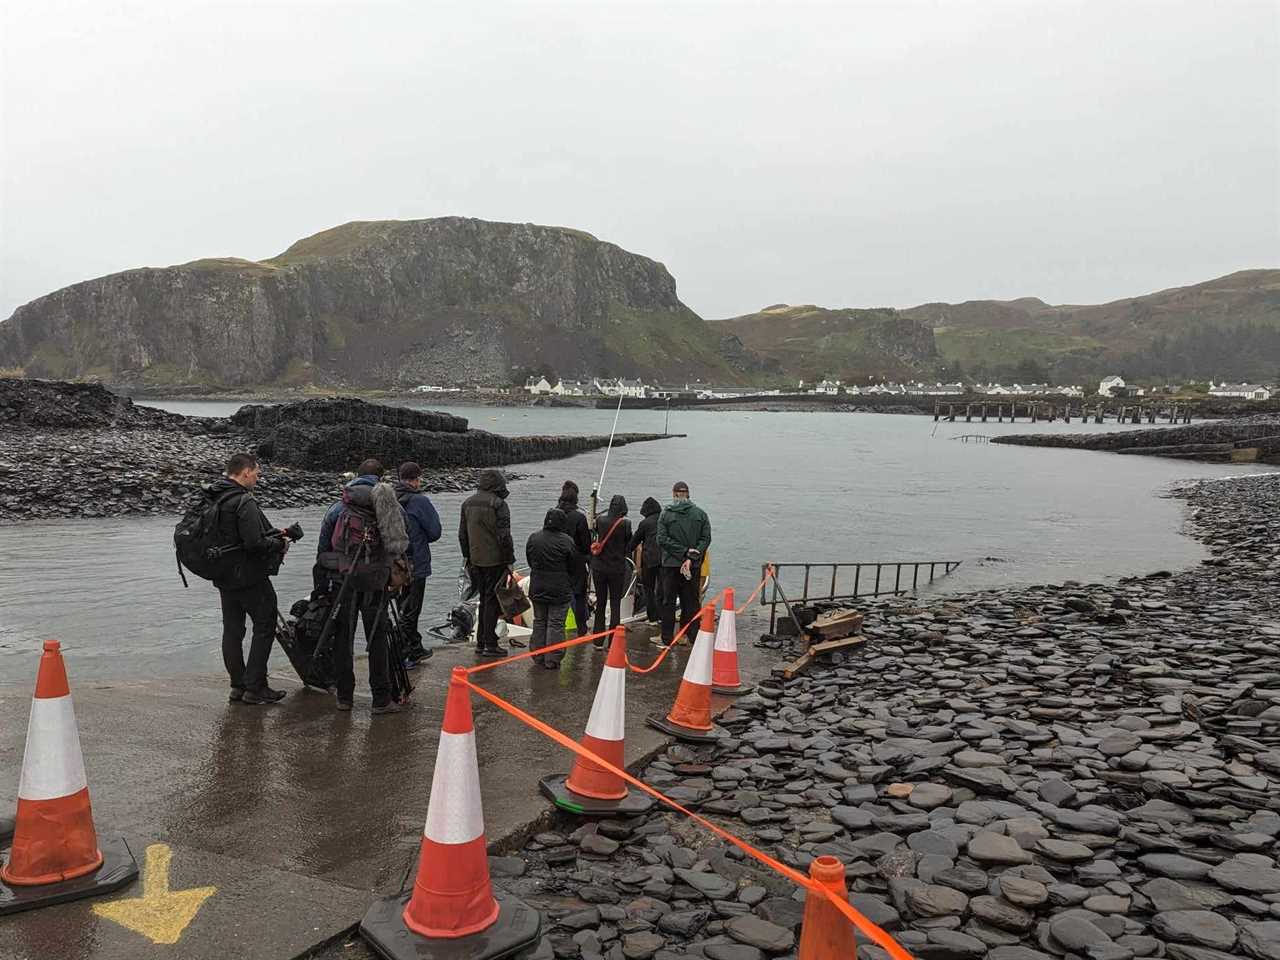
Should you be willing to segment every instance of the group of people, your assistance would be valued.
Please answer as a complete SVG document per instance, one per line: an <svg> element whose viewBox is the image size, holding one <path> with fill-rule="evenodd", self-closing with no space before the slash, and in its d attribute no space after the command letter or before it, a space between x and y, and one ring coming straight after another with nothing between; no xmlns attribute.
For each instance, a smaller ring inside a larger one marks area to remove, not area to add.
<svg viewBox="0 0 1280 960"><path fill-rule="evenodd" d="M681 480L673 486L672 499L665 509L652 496L643 501L641 522L632 529L626 497L614 494L605 513L590 519L579 506L579 486L569 479L562 486L558 502L545 515L542 527L528 538L524 552L530 571L527 591L533 614L530 649L535 651L560 643L571 609L578 637L588 636L588 580L595 587L594 642L596 647L603 647L607 612L609 630L620 624L622 599L628 587L628 557L635 557L641 590L637 591L637 614L642 595L647 621L662 625L656 642L665 645L674 639L677 603L682 627L693 621L701 604L700 567L712 540L707 514L689 499L689 486ZM484 472L477 492L463 504L459 543L479 595L478 656L505 657L509 652L500 645L496 630L501 608L498 591L513 580L515 557L505 483L497 470ZM557 650L532 658L546 669L558 669L563 651Z"/></svg>
<svg viewBox="0 0 1280 960"><path fill-rule="evenodd" d="M332 664L337 710L351 711L354 692L354 633L358 619L363 623L369 654L369 682L375 716L401 710L392 693L389 633L394 626L387 610L389 588L396 591L399 627L407 667L431 657L419 630L426 580L431 574L431 545L441 537L442 526L434 505L421 490L422 467L412 461L400 465L395 484L385 482L383 464L369 458L343 488L342 499L329 508L322 523L313 574L318 592L337 594L342 600L333 617L337 632L332 647ZM277 626L278 602L270 577L276 574L290 542L275 533L252 493L261 472L255 456L246 452L229 458L224 478L205 491L218 505L217 523L224 527L224 540L237 544L242 560L214 581L221 597L223 658L230 680L230 701L248 704L274 703L284 698L285 692L268 687L267 665ZM253 624L247 663L244 655L245 617Z"/></svg>
<svg viewBox="0 0 1280 960"><path fill-rule="evenodd" d="M525 544L525 558L531 571L526 593L532 606L532 651L559 644L571 609L578 637L618 626L628 581L628 557L635 557L639 584L635 613L643 606L647 622L661 624L656 643L669 644L676 634L677 608L682 629L694 621L701 605L700 573L711 539L709 518L690 498L688 484L677 482L665 507L649 496L641 507L642 520L633 527L623 495L612 496L606 513L589 518L579 505L579 485L568 479L557 502ZM314 573L317 591L335 598L332 670L337 710L351 711L355 684L353 656L356 621L362 621L369 651L369 681L374 715L398 712L391 675L389 631L398 628L404 647L396 652L410 668L431 656L419 629L427 578L431 576L431 546L443 532L437 510L422 490L422 469L416 462L401 463L394 483L385 482L383 464L371 458L363 462L321 524ZM223 657L234 703L275 703L286 695L267 684L267 663L275 636L278 602L271 580L289 547L289 540L272 528L252 494L261 470L253 454L241 453L227 461L226 477L206 490L226 539L237 544L243 558L227 576L214 580L221 597ZM463 502L457 539L477 602L477 657L505 658L497 630L502 611L500 594L515 587L515 554L506 480L498 469L481 471L476 492ZM561 650L533 657L549 670L560 666ZM593 624L588 623L588 583L594 583L596 602ZM247 617L253 625L248 660L243 651ZM386 608L392 594L399 612L393 621Z"/></svg>

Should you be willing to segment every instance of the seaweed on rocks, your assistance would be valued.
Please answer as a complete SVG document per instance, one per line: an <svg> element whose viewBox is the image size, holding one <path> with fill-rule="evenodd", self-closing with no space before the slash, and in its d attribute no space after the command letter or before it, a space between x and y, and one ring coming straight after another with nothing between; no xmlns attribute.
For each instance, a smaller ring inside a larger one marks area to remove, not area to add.
<svg viewBox="0 0 1280 960"><path fill-rule="evenodd" d="M714 747L671 746L639 772L643 779L797 870L826 853L845 862L852 903L922 960L1177 957L1193 960L1280 958L1280 492L1280 474L1183 487L1193 533L1208 545L1212 558L1193 570L1128 578L1112 584L1072 582L927 600L873 602L865 608L868 645L854 662L766 685L734 703L719 719L727 734ZM501 882L541 907L548 922L540 956L757 959L794 954L803 897L787 882L673 812L660 809L642 818L583 824L563 815L522 849L523 875ZM882 951L860 939L859 958L882 958Z"/></svg>

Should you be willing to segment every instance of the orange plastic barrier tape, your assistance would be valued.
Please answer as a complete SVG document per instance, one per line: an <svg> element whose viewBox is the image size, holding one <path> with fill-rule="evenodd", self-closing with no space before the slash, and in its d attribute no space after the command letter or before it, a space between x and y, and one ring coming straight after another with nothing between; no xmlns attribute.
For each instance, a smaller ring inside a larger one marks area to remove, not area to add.
<svg viewBox="0 0 1280 960"><path fill-rule="evenodd" d="M503 665L575 646L590 641L611 636L612 630L607 630L602 632L574 638L534 650L529 650L503 659L477 665L471 667L463 668L468 675L492 669Z"/></svg>
<svg viewBox="0 0 1280 960"><path fill-rule="evenodd" d="M646 674L652 672L661 664L672 649L685 635L689 628L698 622L697 618L689 623L684 625L675 635L670 643L663 647L654 661L648 667L639 667L632 663L628 655L627 666L633 673Z"/></svg>
<svg viewBox="0 0 1280 960"><path fill-rule="evenodd" d="M744 603L733 611L737 614L742 614L747 612L769 579L774 573L774 567L768 564L765 575Z"/></svg>
<svg viewBox="0 0 1280 960"><path fill-rule="evenodd" d="M824 885L781 863L720 827L686 808L580 744L495 694L464 679L463 684L470 690L527 725L580 756L589 760L650 796L683 814L791 881L813 893L824 897L868 938L887 952L893 960L914 960L891 936L860 913L845 900L836 896Z"/></svg>

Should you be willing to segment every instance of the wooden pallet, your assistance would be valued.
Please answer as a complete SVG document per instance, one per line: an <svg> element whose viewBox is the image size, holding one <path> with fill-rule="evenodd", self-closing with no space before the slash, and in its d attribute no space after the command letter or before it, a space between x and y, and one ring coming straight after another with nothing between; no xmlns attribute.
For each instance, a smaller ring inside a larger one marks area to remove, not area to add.
<svg viewBox="0 0 1280 960"><path fill-rule="evenodd" d="M855 609L844 609L830 612L819 617L806 627L806 633L817 641L835 640L857 635L863 627L863 614Z"/></svg>

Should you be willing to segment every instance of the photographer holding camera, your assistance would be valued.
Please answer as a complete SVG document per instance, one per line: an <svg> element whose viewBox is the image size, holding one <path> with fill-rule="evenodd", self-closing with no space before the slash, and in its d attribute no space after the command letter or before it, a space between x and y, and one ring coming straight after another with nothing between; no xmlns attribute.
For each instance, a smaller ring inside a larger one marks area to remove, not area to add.
<svg viewBox="0 0 1280 960"><path fill-rule="evenodd" d="M229 561L214 582L221 596L223 661L230 677L230 701L248 704L274 703L284 698L286 692L271 689L267 684L267 664L275 636L277 617L277 597L269 578L277 573L291 540L302 535L297 526L288 530L272 528L252 492L262 471L254 454L237 453L226 464L226 477L205 489L208 496L217 502L217 536ZM243 650L247 615L253 624L247 665Z"/></svg>

